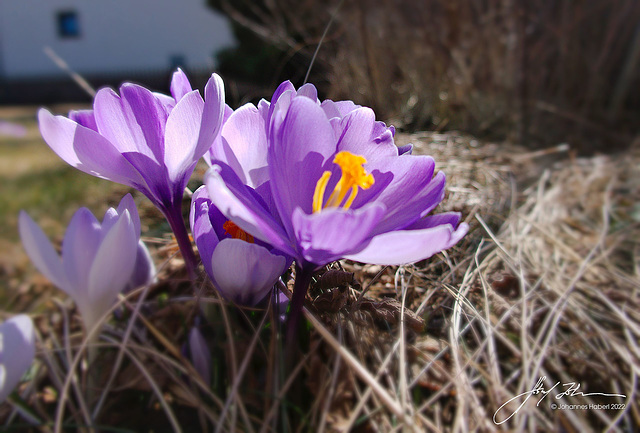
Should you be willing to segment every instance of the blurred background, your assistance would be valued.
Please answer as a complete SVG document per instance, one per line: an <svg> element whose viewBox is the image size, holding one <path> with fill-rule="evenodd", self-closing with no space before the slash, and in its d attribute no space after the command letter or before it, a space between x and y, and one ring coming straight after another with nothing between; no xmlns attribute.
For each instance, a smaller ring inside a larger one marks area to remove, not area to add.
<svg viewBox="0 0 640 433"><path fill-rule="evenodd" d="M626 148L637 133L640 102L640 2L632 0L350 0L329 2L280 0L242 1L210 0L211 5L231 18L238 45L218 54L219 66L223 74L273 86L285 77L300 84L323 32L334 13L335 17L319 52L309 80L319 85L326 97L351 99L374 108L378 116L405 129L461 130L478 136L536 146L544 146L567 142L582 152Z"/></svg>
<svg viewBox="0 0 640 433"><path fill-rule="evenodd" d="M336 99L349 99L374 108L378 117L405 130L458 130L492 140L504 140L537 148L566 142L581 153L627 148L637 135L640 106L640 2L633 0L352 0L311 1L275 0L191 0L180 2L150 0L94 2L75 0L30 1L4 0L0 6L0 100L2 104L49 104L73 101L90 101L89 95L72 79L67 68L78 73L94 88L117 85L124 80L139 82L165 92L172 69L180 65L188 71L197 87L214 69L221 73L227 84L231 106L269 96L281 81L288 78L296 85L302 84L318 44L323 41L308 79L320 88L321 96Z"/></svg>

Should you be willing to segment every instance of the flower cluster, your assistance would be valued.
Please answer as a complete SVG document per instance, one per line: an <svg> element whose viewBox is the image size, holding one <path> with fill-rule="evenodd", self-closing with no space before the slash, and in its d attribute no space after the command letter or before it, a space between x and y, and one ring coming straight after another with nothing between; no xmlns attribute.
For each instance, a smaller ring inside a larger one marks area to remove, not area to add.
<svg viewBox="0 0 640 433"><path fill-rule="evenodd" d="M315 86L307 84L297 89L288 81L281 84L271 98L233 110L225 104L223 81L214 73L204 88L204 98L192 87L182 70L173 74L170 95L157 94L135 84L122 84L119 94L108 88L97 92L92 110L70 112L68 117L53 115L43 108L39 114L40 129L45 141L63 160L86 173L130 186L145 195L166 217L174 233L191 277L195 279L197 263L182 215L183 192L201 156L209 166L203 184L192 196L189 223L206 274L222 296L238 304L256 305L267 297L278 280L295 261L296 275L289 327L295 328L312 273L328 263L343 258L375 264L401 264L423 260L457 243L469 229L457 213L431 214L444 197L445 175L434 172L435 164L431 156L413 156L411 146L397 147L394 142L395 129L375 119L374 111L347 101L319 100ZM122 291L152 282L155 270L148 251L140 239L140 221L131 195L125 195L117 209L108 209L101 224L86 208L77 211L68 227L59 256L40 229L24 211L20 216L20 232L25 248L36 267L56 285L74 299L87 331L92 330ZM209 356L201 335L195 330L190 335L190 352L198 371L205 371ZM12 379L24 373L9 365L29 365L34 341L24 338L31 346L18 361L0 360L12 369ZM0 392L16 384L0 375ZM15 321L23 336L30 332L24 319ZM285 305L281 294L276 291L273 304ZM11 337L4 324L1 332L5 341Z"/></svg>

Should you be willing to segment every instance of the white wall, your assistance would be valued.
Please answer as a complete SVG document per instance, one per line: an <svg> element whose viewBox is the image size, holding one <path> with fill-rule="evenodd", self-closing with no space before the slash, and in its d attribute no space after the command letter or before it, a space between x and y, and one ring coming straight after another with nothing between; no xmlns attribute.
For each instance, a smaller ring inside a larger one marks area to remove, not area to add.
<svg viewBox="0 0 640 433"><path fill-rule="evenodd" d="M171 56L180 55L185 59L187 68L213 67L213 53L219 49L233 44L233 38L229 24L226 19L205 6L205 0L0 0L0 76L7 78L22 78L42 76L65 75L43 52L43 46L49 46L76 71L82 74L169 69ZM76 39L63 39L58 35L57 22L57 12L75 9L78 13L81 36Z"/></svg>

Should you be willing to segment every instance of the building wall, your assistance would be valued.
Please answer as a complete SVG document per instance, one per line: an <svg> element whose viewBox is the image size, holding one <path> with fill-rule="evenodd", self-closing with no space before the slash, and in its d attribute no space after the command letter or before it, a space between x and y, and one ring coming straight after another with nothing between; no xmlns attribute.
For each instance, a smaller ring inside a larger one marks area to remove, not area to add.
<svg viewBox="0 0 640 433"><path fill-rule="evenodd" d="M229 24L226 19L205 6L205 0L0 0L0 78L11 79L26 79L40 77L66 76L42 51L48 45L78 73L87 75L167 70L180 64L188 69L213 68L214 53L219 49L233 44L233 38ZM62 38L59 33L58 15L64 12L76 12L79 25L79 37Z"/></svg>

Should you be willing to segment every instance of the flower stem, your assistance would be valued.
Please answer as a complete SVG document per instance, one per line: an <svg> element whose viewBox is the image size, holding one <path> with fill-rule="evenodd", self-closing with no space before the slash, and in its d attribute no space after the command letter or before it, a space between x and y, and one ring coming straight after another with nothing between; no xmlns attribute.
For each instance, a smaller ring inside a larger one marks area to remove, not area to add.
<svg viewBox="0 0 640 433"><path fill-rule="evenodd" d="M98 393L97 392L99 373L96 367L96 361L98 357L99 350L97 345L99 342L99 332L94 332L89 338L87 342L87 350L88 358L87 362L88 366L87 375L87 387L86 392L89 405L93 404L95 397Z"/></svg>
<svg viewBox="0 0 640 433"><path fill-rule="evenodd" d="M179 247L181 253L185 261L185 265L190 279L195 280L196 276L197 260L195 256L182 214L180 206L179 205L166 209L165 216L173 232Z"/></svg>
<svg viewBox="0 0 640 433"><path fill-rule="evenodd" d="M286 335L285 339L286 343L285 358L287 366L291 368L293 367L292 363L299 331L301 317L305 299L313 273L313 267L307 266L302 267L296 263L296 273L290 312L286 325Z"/></svg>

